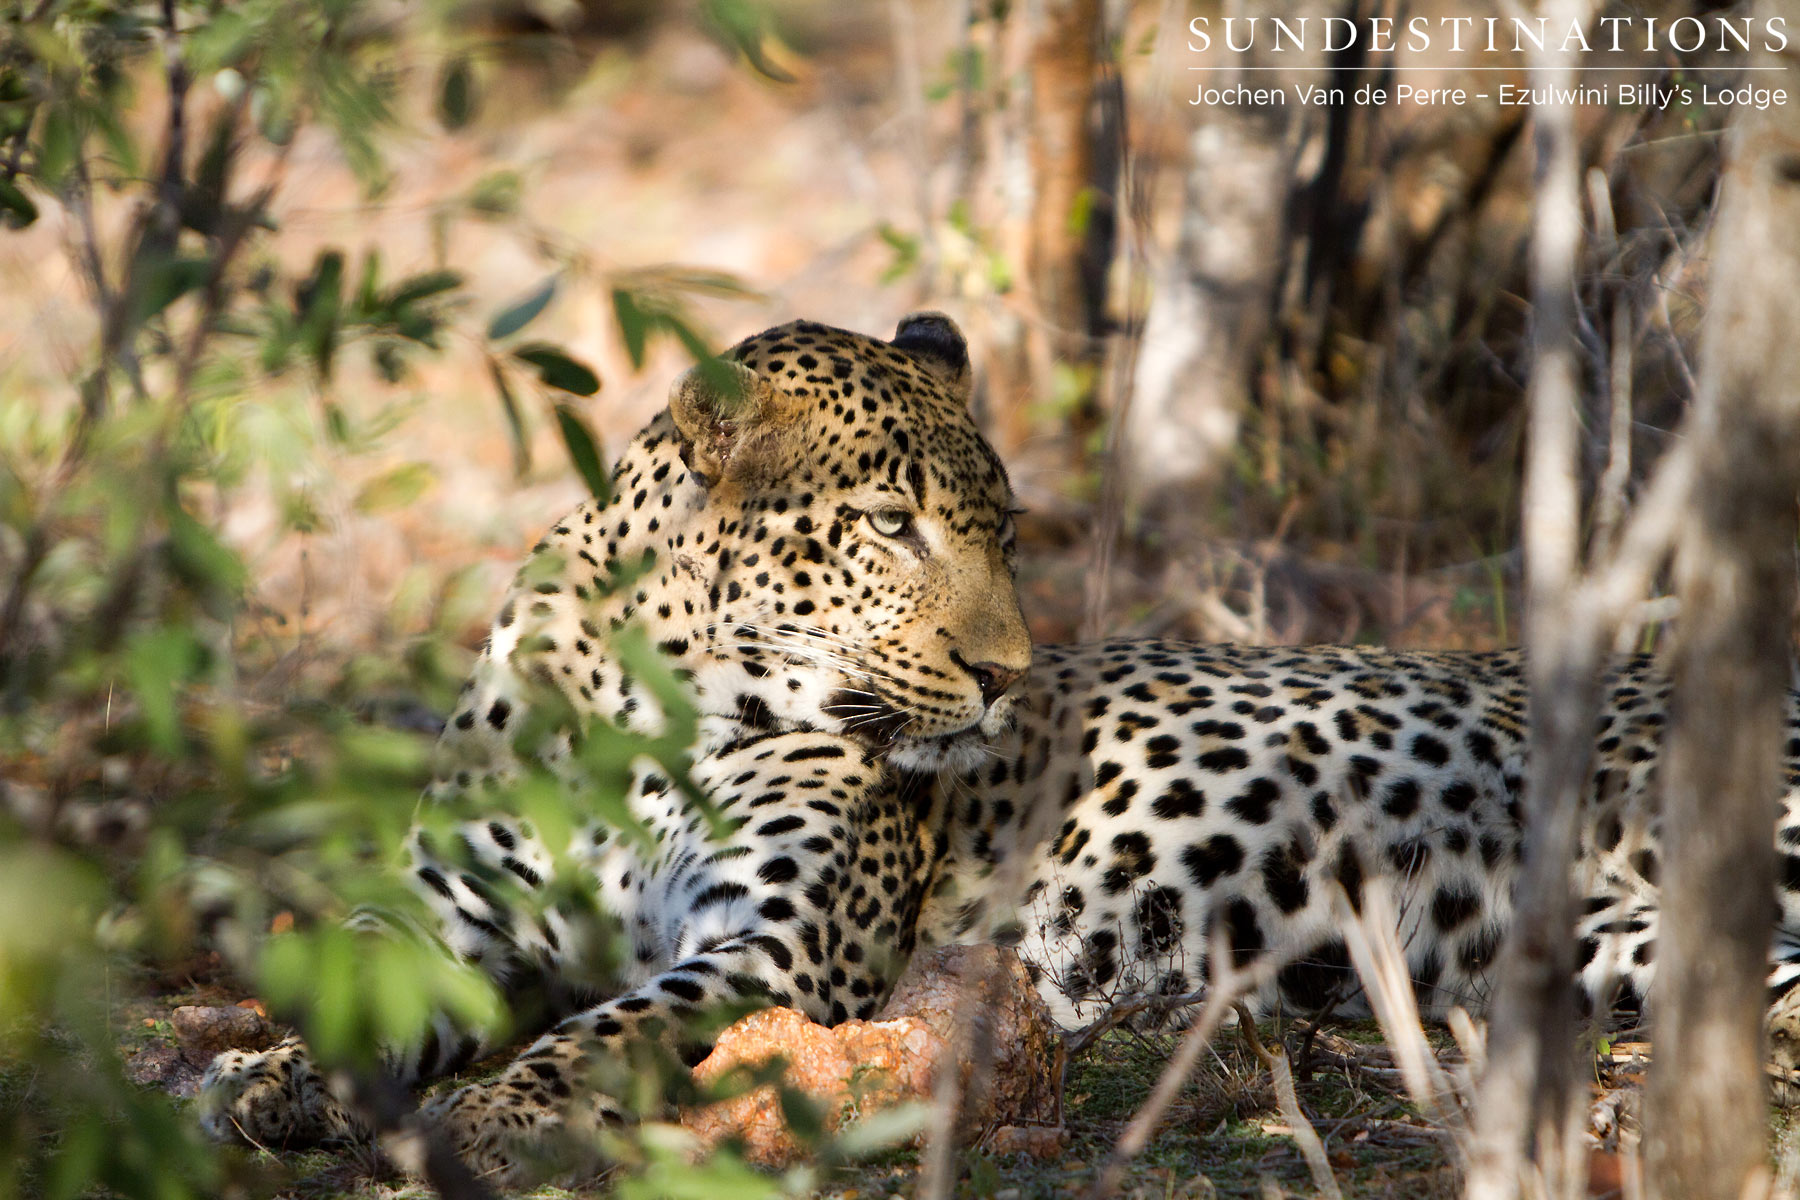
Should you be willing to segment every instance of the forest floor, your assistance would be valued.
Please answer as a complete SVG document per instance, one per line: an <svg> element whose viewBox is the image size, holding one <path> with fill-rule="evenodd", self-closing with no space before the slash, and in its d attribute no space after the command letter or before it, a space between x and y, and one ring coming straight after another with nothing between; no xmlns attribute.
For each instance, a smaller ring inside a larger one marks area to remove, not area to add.
<svg viewBox="0 0 1800 1200"><path fill-rule="evenodd" d="M1339 1195L1370 1200L1448 1200L1462 1193L1455 1135L1413 1103L1378 1025L1369 1020L1259 1022L1259 1043L1285 1047L1294 1070L1296 1100L1319 1140ZM1278 1106L1273 1081L1244 1033L1228 1026L1214 1038L1140 1153L1125 1163L1111 1195L1131 1199L1326 1197ZM1069 1060L1063 1085L1063 1142L1050 1154L994 1153L977 1144L957 1151L951 1195L962 1200L1044 1200L1087 1195L1122 1135L1166 1070L1182 1035L1115 1029ZM429 1200L430 1188L395 1173L365 1150L327 1148L278 1152L238 1149L270 1195L308 1200ZM1600 1046L1588 1085L1597 1137L1590 1152L1588 1197L1603 1199L1636 1195L1626 1179L1635 1169L1637 1120L1649 1046L1620 1042ZM178 1004L223 1005L239 1002L240 991L203 971L204 982L144 987L115 1010L128 1072L149 1067L190 1096L198 1070L179 1063L179 1044L167 1016ZM770 1177L745 1194L803 1196L829 1200L917 1197L923 1193L922 1152L903 1147L803 1176ZM1800 1159L1800 1126L1789 1109L1772 1109L1772 1166L1790 1180ZM619 1176L601 1175L582 1182L532 1189L528 1200L593 1200L612 1193ZM1426 1027L1424 1041L1445 1066L1461 1061L1454 1041L1442 1027ZM432 1088L434 1093L493 1073L506 1060L502 1054Z"/></svg>
<svg viewBox="0 0 1800 1200"><path fill-rule="evenodd" d="M1423 1116L1407 1097L1374 1022L1329 1023L1308 1040L1304 1025L1261 1023L1258 1035L1268 1043L1286 1042L1296 1064L1296 1096L1321 1140L1338 1187L1346 1196L1399 1200L1447 1200L1459 1192L1449 1135ZM1278 1108L1269 1075L1238 1031L1227 1028L1217 1037L1143 1152L1127 1164L1115 1195L1132 1198L1322 1196ZM1063 1088L1065 1142L1057 1152L1042 1156L991 1153L978 1145L958 1152L953 1196L975 1200L1042 1200L1083 1194L1166 1068L1180 1035L1113 1030L1069 1062ZM244 1149L277 1195L303 1200L426 1200L431 1189L392 1173L363 1151L320 1149L276 1153ZM134 1061L168 1063L179 1045L166 1017L177 1004L232 1004L238 996L231 988L208 982L129 1001L118 1010L129 1071ZM829 1200L919 1196L921 1152L901 1147L854 1164L826 1170L799 1193ZM616 1181L603 1176L576 1186L544 1186L527 1193L534 1200L606 1196ZM1449 1036L1438 1029L1429 1036L1435 1051L1454 1056ZM504 1060L497 1058L439 1089L480 1077ZM196 1072L186 1069L178 1090L190 1092Z"/></svg>

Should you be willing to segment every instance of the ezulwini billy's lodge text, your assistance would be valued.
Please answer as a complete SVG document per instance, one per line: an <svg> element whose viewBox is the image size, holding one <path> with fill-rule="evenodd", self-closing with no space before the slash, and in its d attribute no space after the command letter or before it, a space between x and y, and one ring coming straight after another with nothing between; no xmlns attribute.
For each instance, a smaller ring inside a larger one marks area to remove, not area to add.
<svg viewBox="0 0 1800 1200"><path fill-rule="evenodd" d="M1390 104L1453 106L1488 104L1504 107L1531 107L1558 104L1633 107L1658 109L1718 106L1764 109L1789 103L1787 88L1748 84L1735 85L1685 82L1621 82L1550 88L1515 82L1485 82L1450 86L1427 86L1410 83L1384 84L1365 83L1352 88L1305 83L1281 85L1199 84L1190 105L1214 107L1266 107L1291 104L1306 107L1376 106Z"/></svg>

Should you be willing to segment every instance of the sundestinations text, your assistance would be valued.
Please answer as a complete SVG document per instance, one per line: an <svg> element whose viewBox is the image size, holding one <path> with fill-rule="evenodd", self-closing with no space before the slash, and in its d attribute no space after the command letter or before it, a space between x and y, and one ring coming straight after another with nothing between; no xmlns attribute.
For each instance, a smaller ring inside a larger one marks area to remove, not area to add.
<svg viewBox="0 0 1800 1200"><path fill-rule="evenodd" d="M1687 15L1666 23L1654 17L1604 16L1598 19L1599 30L1591 31L1576 20L1558 37L1547 17L1412 17L1396 28L1396 17L1369 17L1359 22L1345 17L1219 17L1220 30L1215 30L1213 17L1194 17L1188 24L1188 48L1197 53L1213 49L1216 31L1227 49L1242 53L1260 45L1268 53L1319 51L1336 52L1360 46L1376 54L1399 49L1420 53L1436 47L1450 51L1523 52L1530 50L1659 52L1665 47L1689 54L1710 46L1721 52L1763 50L1777 54L1789 46L1784 18L1715 18L1709 22Z"/></svg>

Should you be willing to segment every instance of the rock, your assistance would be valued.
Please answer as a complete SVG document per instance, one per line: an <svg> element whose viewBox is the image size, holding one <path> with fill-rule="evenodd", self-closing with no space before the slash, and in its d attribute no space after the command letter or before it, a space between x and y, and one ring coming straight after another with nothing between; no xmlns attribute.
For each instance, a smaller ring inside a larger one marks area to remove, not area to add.
<svg viewBox="0 0 1800 1200"><path fill-rule="evenodd" d="M141 1086L158 1088L178 1097L190 1097L196 1094L203 1070L188 1061L177 1047L161 1042L144 1047L124 1062L125 1074L130 1081Z"/></svg>
<svg viewBox="0 0 1800 1200"><path fill-rule="evenodd" d="M242 1007L180 1006L173 1011L170 1020L184 1056L190 1063L203 1068L219 1053L229 1049L260 1050L269 1046L274 1040L268 1022L255 1009Z"/></svg>
<svg viewBox="0 0 1800 1200"><path fill-rule="evenodd" d="M992 1155L1021 1154L1036 1158L1059 1158L1068 1148L1068 1132L1065 1126L1058 1124L1004 1125L994 1129L984 1143L984 1148Z"/></svg>
<svg viewBox="0 0 1800 1200"><path fill-rule="evenodd" d="M886 1006L871 1021L849 1020L829 1029L788 1008L767 1009L751 1014L724 1031L710 1056L693 1069L696 1080L706 1086L739 1068L756 1069L779 1055L785 1062L784 1082L813 1100L829 1133L860 1117L906 1101L932 1102L942 1069L954 1062L963 1101L954 1127L971 1133L1015 1122L1038 1125L1018 1133L1009 1151L1052 1142L1045 1124L1057 1113L1056 1030L1016 954L989 946L945 947L916 955ZM765 1084L734 1099L685 1111L681 1120L707 1148L729 1138L741 1141L748 1161L770 1168L784 1167L806 1156L808 1149L786 1126L776 1088ZM965 1031L958 1028L963 1009L973 1014Z"/></svg>

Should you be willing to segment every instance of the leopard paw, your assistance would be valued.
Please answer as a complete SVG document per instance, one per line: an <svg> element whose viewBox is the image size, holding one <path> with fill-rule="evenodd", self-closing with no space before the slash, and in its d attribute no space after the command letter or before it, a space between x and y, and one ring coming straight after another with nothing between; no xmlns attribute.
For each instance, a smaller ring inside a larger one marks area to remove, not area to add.
<svg viewBox="0 0 1800 1200"><path fill-rule="evenodd" d="M246 1141L261 1147L291 1146L358 1138L363 1131L348 1111L331 1093L298 1038L290 1037L271 1049L259 1052L227 1051L213 1058L201 1082L197 1101L202 1127L213 1138L223 1141Z"/></svg>
<svg viewBox="0 0 1800 1200"><path fill-rule="evenodd" d="M597 1128L612 1110L609 1103L598 1097L572 1100L566 1087L547 1085L544 1079L515 1067L500 1078L463 1087L427 1103L421 1111L425 1119L441 1130L454 1153L475 1173L490 1182L504 1187L523 1186L551 1179L568 1180L585 1179L606 1165L598 1151ZM521 1073L531 1082L522 1086Z"/></svg>

